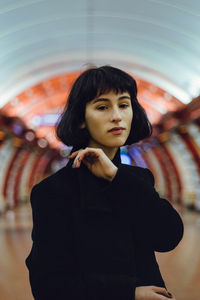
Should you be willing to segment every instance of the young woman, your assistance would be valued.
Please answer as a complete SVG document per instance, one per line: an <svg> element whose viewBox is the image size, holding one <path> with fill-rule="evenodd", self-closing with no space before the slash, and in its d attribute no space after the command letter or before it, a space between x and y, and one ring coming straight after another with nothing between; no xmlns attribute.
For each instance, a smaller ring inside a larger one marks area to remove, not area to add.
<svg viewBox="0 0 200 300"><path fill-rule="evenodd" d="M73 146L67 165L52 175L44 179L33 187L30 198L33 212L32 249L26 260L33 295L36 300L74 300L163 300L169 298L176 300L168 291L162 277L153 251L164 252L174 249L182 239L184 230L183 223L179 214L166 199L160 198L154 187L154 177L150 169L122 164L120 157L120 146L130 145L150 136L152 132L152 127L145 112L138 102L137 97L137 88L135 80L122 70L109 66L103 66L98 68L94 67L86 70L78 78L73 85L65 108L57 127L57 135L63 143L69 146Z"/></svg>

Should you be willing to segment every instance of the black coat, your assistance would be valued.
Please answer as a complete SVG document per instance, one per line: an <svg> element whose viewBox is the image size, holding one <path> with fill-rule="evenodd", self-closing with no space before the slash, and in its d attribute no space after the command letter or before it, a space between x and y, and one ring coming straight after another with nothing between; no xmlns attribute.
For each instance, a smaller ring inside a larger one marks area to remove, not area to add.
<svg viewBox="0 0 200 300"><path fill-rule="evenodd" d="M73 159L67 165L52 175L44 179L32 188L30 200L32 205L33 221L32 239L33 243L31 251L26 260L26 265L29 271L29 277L33 295L36 300L135 300L135 287L145 285L154 285L162 287L166 287L162 277L156 260L154 251L163 252L169 251L175 248L183 237L184 226L179 214L167 200L160 197L154 187L154 177L150 169L122 164L120 158L120 147L113 160L118 170L112 182L94 176L82 162L80 168L75 169L71 167Z"/></svg>

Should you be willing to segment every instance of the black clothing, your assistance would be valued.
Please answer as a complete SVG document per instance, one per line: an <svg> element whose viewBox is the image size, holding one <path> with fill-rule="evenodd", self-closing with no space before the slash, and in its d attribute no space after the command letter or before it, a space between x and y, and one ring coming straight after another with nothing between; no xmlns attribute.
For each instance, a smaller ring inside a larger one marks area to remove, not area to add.
<svg viewBox="0 0 200 300"><path fill-rule="evenodd" d="M36 300L135 300L135 287L145 285L156 285L162 287L166 287L162 277L156 260L154 251L165 252L174 249L183 237L184 227L180 216L167 199L160 198L154 187L154 177L150 169L122 164L120 158L120 147L112 161L119 168L112 182L99 178L92 174L82 162L80 168L72 168L73 158L69 161L67 165L55 173L44 179L32 188L30 200L32 205L33 221L32 239L33 243L31 251L26 260L26 265L29 271L29 277L33 295Z"/></svg>

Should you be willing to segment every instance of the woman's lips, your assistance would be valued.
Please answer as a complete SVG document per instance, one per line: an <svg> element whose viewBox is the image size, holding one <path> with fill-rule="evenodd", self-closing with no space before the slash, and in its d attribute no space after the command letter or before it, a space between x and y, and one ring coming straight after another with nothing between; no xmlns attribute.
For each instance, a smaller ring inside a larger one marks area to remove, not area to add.
<svg viewBox="0 0 200 300"><path fill-rule="evenodd" d="M109 131L112 133L116 135L121 134L122 133L124 129L117 129L119 130L115 130Z"/></svg>

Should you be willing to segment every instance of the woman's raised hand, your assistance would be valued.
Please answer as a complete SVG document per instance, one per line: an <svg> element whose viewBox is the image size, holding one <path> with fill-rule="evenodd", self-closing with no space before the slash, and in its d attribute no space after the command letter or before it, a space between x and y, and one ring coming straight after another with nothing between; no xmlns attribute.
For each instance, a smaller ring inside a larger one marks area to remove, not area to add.
<svg viewBox="0 0 200 300"><path fill-rule="evenodd" d="M135 292L135 300L165 300L170 298L172 300L177 300L169 293L168 293L166 289L161 287L155 286L138 286L140 287L136 287Z"/></svg>
<svg viewBox="0 0 200 300"><path fill-rule="evenodd" d="M107 180L112 181L116 174L118 169L113 163L107 156L101 148L94 148L86 147L85 149L81 149L74 152L70 155L67 157L71 159L75 157L73 164L73 168L79 168L82 161L88 168L95 176L103 178Z"/></svg>

